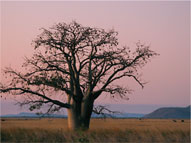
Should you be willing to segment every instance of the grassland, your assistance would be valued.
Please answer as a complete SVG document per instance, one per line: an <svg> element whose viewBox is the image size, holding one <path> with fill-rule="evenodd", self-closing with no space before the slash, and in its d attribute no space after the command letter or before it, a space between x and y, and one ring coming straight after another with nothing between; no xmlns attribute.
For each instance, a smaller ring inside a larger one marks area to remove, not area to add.
<svg viewBox="0 0 191 143"><path fill-rule="evenodd" d="M190 120L184 120L184 123L180 120L176 120L176 122L171 119L168 120L164 119L141 119L143 120L135 119L91 119L90 130L84 132L80 131L73 132L68 130L67 125L67 119L5 119L1 119L1 142L47 142L45 143L52 142L82 142L87 143L98 142L102 143L119 142L144 143L152 143L150 142L165 143L165 142L174 143L174 142L181 143L190 142Z"/></svg>

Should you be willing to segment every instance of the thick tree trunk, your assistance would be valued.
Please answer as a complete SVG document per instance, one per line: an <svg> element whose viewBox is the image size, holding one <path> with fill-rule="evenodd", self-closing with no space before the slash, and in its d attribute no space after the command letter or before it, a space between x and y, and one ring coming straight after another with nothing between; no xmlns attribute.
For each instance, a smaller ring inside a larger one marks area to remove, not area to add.
<svg viewBox="0 0 191 143"><path fill-rule="evenodd" d="M94 101L92 99L88 98L86 99L84 99L83 103L82 101L81 110L81 119L82 123L81 123L83 128L85 129L89 129L90 120L93 108L93 105Z"/></svg>
<svg viewBox="0 0 191 143"><path fill-rule="evenodd" d="M75 110L73 109L68 109L68 126L70 130L75 130L81 127L81 122L79 118L79 115L77 115Z"/></svg>
<svg viewBox="0 0 191 143"><path fill-rule="evenodd" d="M72 105L70 109L68 109L68 126L70 130L76 130L80 129L81 130L85 130L89 129L90 120L93 108L93 100L92 100L88 98L86 99L85 99L80 103L76 103L76 102L72 100L70 103Z"/></svg>

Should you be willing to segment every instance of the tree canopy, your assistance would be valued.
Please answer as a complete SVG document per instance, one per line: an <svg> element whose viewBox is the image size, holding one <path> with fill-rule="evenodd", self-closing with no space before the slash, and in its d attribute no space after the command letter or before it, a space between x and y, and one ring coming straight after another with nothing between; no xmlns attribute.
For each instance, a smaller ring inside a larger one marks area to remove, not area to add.
<svg viewBox="0 0 191 143"><path fill-rule="evenodd" d="M63 108L71 108L73 102L80 103L87 98L91 98L93 101L95 100L104 93L109 93L114 98L117 96L123 98L127 97L129 90L128 88L120 86L116 81L122 78L133 78L142 88L144 84L141 80L139 71L152 57L157 55L157 53L151 50L149 46L139 43L141 42L136 43L136 49L132 52L128 46L119 47L117 36L119 34L113 29L108 31L98 28L85 27L74 21L68 24L64 23L56 24L48 29L42 28L42 32L32 43L36 51L31 58L25 58L25 62L23 64L23 68L25 68L25 72L19 72L9 67L4 69L5 76L9 76L9 82L0 84L0 93L9 93L13 95L23 95L23 101L19 104L24 105L30 105L30 109L40 109L44 104L49 104L48 112L53 112Z"/></svg>

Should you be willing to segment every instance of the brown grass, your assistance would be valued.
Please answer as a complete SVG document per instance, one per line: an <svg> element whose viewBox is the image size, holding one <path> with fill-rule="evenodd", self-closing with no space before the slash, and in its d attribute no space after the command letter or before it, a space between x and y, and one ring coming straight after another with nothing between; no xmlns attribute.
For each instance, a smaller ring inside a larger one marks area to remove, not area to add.
<svg viewBox="0 0 191 143"><path fill-rule="evenodd" d="M88 143L97 142L123 142L140 143L140 142L144 143L159 142L163 143L167 142L171 143L178 142L176 143L190 142L190 120L185 120L182 123L181 120L177 120L177 123L172 120L154 119L141 119L143 120L134 119L91 119L90 130L85 132L79 131L73 132L68 130L67 125L67 119L5 119L5 121L1 121L1 141L4 142L65 142L90 142Z"/></svg>

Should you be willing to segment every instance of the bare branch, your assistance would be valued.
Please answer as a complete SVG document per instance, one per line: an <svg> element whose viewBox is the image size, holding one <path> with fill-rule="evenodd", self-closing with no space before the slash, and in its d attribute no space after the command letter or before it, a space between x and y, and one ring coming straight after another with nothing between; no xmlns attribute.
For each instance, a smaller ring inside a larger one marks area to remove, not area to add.
<svg viewBox="0 0 191 143"><path fill-rule="evenodd" d="M153 51L151 51L149 46L137 42L135 51L131 51L129 47L119 47L118 44L117 32L113 30L106 31L103 29L97 28L85 27L74 21L68 24L62 23L56 24L48 29L42 28L42 31L32 43L36 51L31 58L26 58L23 67L25 72L18 72L10 68L7 68L3 71L8 78L7 84L1 84L0 89L0 93L11 93L14 95L26 95L27 99L22 104L31 104L31 108L40 108L42 105L47 104L51 105L47 112L55 111L61 107L70 108L70 106L73 102L82 103L88 96L95 100L104 92L109 93L112 97L116 97L116 95L124 100L131 91L127 87L123 87L119 84L115 85L115 81L124 78L132 78L143 88L145 83L141 80L139 70L141 67L145 66L150 59L158 54ZM61 100L64 96L70 98L66 103ZM110 111L101 107L97 111L98 113L102 111ZM60 97L57 97L59 93Z"/></svg>
<svg viewBox="0 0 191 143"><path fill-rule="evenodd" d="M97 105L99 106L94 106L93 110L93 114L94 112L95 114L103 116L104 118L109 117L113 117L115 113L116 114L121 114L121 112L115 111L113 111L107 108L107 106L101 105Z"/></svg>
<svg viewBox="0 0 191 143"><path fill-rule="evenodd" d="M0 93L5 93L13 91L21 91L20 95L21 94L23 94L28 93L34 95L36 95L45 99L48 101L53 103L62 107L69 108L70 108L70 105L66 103L63 103L57 100L53 100L44 95L37 92L26 89L20 88L15 88L17 87L13 88L0 88Z"/></svg>

